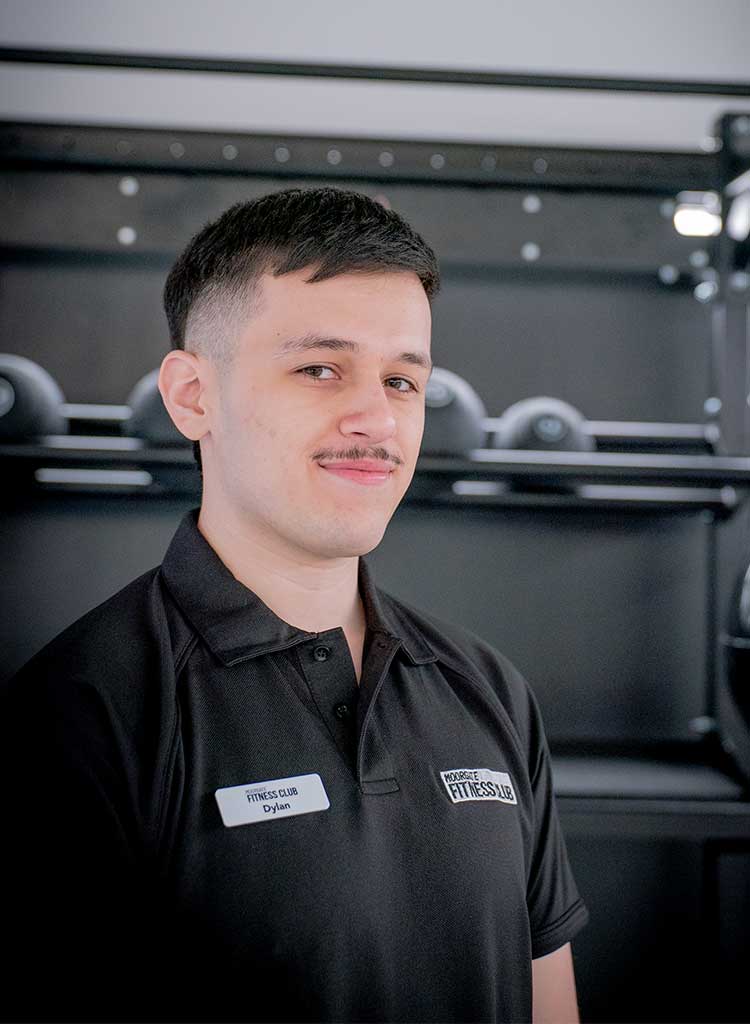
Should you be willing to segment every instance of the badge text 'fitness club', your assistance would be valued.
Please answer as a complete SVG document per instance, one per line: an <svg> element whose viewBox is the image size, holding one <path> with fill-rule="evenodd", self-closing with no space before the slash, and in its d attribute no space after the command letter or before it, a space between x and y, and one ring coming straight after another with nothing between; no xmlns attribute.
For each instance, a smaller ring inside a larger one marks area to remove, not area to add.
<svg viewBox="0 0 750 1024"><path fill-rule="evenodd" d="M303 775L269 780L224 788L215 791L215 795L224 826L231 827L294 816L328 809L330 804L319 773L310 773Z"/></svg>
<svg viewBox="0 0 750 1024"><path fill-rule="evenodd" d="M510 804L518 804L509 774L485 769L462 768L439 772L442 780L453 803L482 800L492 800Z"/></svg>

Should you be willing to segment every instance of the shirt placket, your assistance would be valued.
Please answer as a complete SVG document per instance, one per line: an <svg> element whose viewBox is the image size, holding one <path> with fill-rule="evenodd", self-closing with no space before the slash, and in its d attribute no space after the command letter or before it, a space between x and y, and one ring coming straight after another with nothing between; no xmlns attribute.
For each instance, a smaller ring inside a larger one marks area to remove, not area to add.
<svg viewBox="0 0 750 1024"><path fill-rule="evenodd" d="M315 638L298 646L299 663L306 679L315 704L342 756L352 771L356 772L356 712L358 700L358 689L351 656L343 630L339 628L321 633Z"/></svg>
<svg viewBox="0 0 750 1024"><path fill-rule="evenodd" d="M370 647L362 675L357 713L357 760L356 773L362 794L374 796L397 792L399 788L395 775L392 758L383 738L379 720L384 704L382 691L386 684L391 663L401 644L401 640L386 633L377 633Z"/></svg>
<svg viewBox="0 0 750 1024"><path fill-rule="evenodd" d="M357 780L363 794L378 795L399 791L391 757L383 741L378 721L376 705L393 657L400 646L400 640L381 633L374 638L364 662L361 680L358 688L349 649L343 629L339 628L318 634L317 638L298 646L300 663L316 705L338 748Z"/></svg>

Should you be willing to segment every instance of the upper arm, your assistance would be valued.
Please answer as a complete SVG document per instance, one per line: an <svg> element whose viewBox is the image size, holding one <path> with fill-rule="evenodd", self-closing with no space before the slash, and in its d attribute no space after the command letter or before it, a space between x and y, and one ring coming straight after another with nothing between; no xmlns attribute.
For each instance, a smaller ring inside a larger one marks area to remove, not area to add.
<svg viewBox="0 0 750 1024"><path fill-rule="evenodd" d="M532 1024L578 1024L579 1020L572 955L570 943L567 943L555 951L532 961Z"/></svg>

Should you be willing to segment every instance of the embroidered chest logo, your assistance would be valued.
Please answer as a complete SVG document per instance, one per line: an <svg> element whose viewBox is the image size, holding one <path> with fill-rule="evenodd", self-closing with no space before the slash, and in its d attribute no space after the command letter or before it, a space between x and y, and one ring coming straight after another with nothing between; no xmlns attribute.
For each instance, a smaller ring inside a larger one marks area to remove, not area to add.
<svg viewBox="0 0 750 1024"><path fill-rule="evenodd" d="M439 772L452 803L482 800L492 800L510 804L517 804L514 788L509 774L482 768L463 768Z"/></svg>

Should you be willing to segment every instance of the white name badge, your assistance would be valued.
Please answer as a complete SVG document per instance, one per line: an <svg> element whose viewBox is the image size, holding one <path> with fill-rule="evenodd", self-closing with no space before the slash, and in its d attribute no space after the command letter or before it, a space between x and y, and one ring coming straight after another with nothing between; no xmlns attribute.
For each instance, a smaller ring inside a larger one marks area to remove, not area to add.
<svg viewBox="0 0 750 1024"><path fill-rule="evenodd" d="M303 775L223 788L216 791L215 796L224 825L230 827L319 811L328 809L330 804L319 773Z"/></svg>

